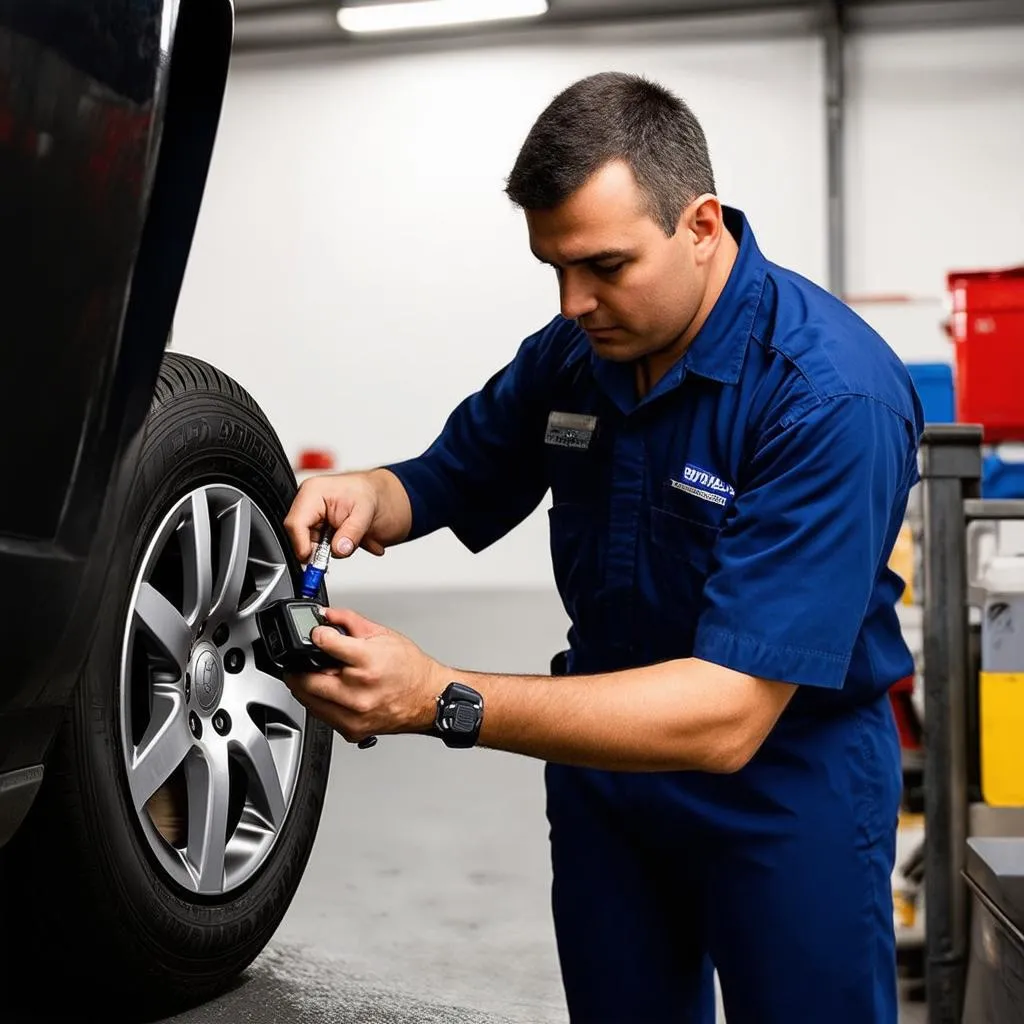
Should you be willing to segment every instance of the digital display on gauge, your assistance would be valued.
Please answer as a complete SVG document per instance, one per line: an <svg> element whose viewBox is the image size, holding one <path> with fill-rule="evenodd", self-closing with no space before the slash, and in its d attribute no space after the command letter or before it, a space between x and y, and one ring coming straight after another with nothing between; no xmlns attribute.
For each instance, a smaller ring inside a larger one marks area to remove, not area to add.
<svg viewBox="0 0 1024 1024"><path fill-rule="evenodd" d="M305 641L309 641L311 631L322 623L313 607L306 605L300 605L289 609L293 623L299 636Z"/></svg>

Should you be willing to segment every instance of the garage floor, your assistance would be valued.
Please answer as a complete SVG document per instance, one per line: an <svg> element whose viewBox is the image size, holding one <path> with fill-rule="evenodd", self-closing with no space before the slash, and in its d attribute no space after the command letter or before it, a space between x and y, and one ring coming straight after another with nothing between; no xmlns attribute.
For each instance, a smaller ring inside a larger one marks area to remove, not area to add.
<svg viewBox="0 0 1024 1024"><path fill-rule="evenodd" d="M450 751L427 738L386 738L366 752L336 742L328 799L317 842L301 887L272 944L230 993L198 1009L172 1018L174 1024L257 1022L317 1024L405 1024L409 1022L552 1024L566 1022L548 907L548 865L540 764L490 751ZM353 604L364 614L404 632L437 658L462 668L545 673L550 655L564 644L565 619L556 598L545 593L367 595ZM921 1005L911 1005L900 1024L923 1024L926 1018Z"/></svg>

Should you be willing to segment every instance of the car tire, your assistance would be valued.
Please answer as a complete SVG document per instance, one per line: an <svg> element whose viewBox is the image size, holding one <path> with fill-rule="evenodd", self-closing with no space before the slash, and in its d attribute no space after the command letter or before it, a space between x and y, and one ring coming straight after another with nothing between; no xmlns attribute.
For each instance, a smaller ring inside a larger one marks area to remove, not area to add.
<svg viewBox="0 0 1024 1024"><path fill-rule="evenodd" d="M275 827L254 830L263 845L238 843L242 854L224 853L225 864L259 848L264 859L246 863L235 884L190 889L190 870L192 788L187 788L187 807L177 808L185 832L156 840L149 802L139 811L131 768L126 692L137 690L136 649L152 643L143 621L129 660L126 651L145 585L137 578L169 513L188 495L208 496L212 522L215 496L244 495L211 528L225 531L232 509L246 505L252 523L259 519L262 541L283 553L288 572L278 569L277 596L295 594L302 574L281 526L297 487L278 437L253 399L233 380L201 360L167 352L158 378L136 476L126 507L124 543L112 562L87 663L46 765L44 784L26 822L5 852L8 895L17 950L47 978L47 990L69 992L77 1004L101 1002L106 1020L128 1005L133 1016L169 1012L201 1002L222 991L261 952L279 924L299 884L317 832L327 784L333 731L307 714L297 740L297 701L273 728L275 737L286 736L290 775L287 805L275 801ZM242 772L242 801L252 800L252 822L268 822L256 805L269 806L272 779ZM173 696L174 708L197 708L212 748L211 717L202 715L198 681L191 697ZM142 715L170 705L144 694L136 702ZM245 722L247 742L266 751L250 720ZM221 699L236 684L220 666ZM284 706L290 697L282 681L271 703ZM140 656L148 686L153 672L146 648ZM225 834L248 810L229 810ZM273 713L264 709L261 729L270 737ZM237 790L238 762L229 761L229 776ZM272 776L283 756L261 765ZM261 646L255 639L248 656L259 662ZM191 747L188 764L205 764ZM205 809L215 821L212 796ZM166 677L164 696L176 685ZM198 850L202 824L194 826ZM215 569L227 581L230 569Z"/></svg>

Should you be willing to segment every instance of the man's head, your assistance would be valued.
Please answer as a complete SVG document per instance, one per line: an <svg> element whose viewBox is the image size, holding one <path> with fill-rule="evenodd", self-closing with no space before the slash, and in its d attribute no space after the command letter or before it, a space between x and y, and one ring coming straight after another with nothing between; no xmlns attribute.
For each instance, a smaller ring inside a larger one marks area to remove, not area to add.
<svg viewBox="0 0 1024 1024"><path fill-rule="evenodd" d="M606 72L579 81L558 95L536 121L523 145L507 183L506 193L526 212L531 247L539 259L554 266L558 275L563 315L581 323L600 355L621 361L676 350L693 336L709 289L715 283L716 257L725 234L704 133L688 106L666 90L637 76Z"/></svg>

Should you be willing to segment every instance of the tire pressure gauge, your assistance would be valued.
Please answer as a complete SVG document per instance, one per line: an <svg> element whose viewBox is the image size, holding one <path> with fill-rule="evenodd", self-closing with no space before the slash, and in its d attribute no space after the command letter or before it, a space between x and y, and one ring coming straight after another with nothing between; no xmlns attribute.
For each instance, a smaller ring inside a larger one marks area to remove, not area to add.
<svg viewBox="0 0 1024 1024"><path fill-rule="evenodd" d="M288 672L313 672L332 667L337 667L340 663L317 646L311 639L311 630L321 625L334 628L345 635L345 630L328 622L321 612L319 603L311 600L297 599L283 599L271 604L256 614L257 627L269 657L277 666Z"/></svg>
<svg viewBox="0 0 1024 1024"><path fill-rule="evenodd" d="M340 634L349 635L342 627L331 623L324 617L319 602L302 599L283 599L270 604L255 615L257 628L267 653L273 663L286 672L296 673L321 671L326 668L338 667L341 663L318 647L311 639L312 630L321 625L336 629ZM377 736L368 736L358 743L359 749L367 749L377 744Z"/></svg>

